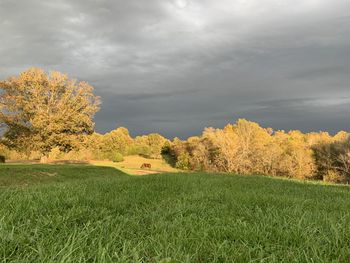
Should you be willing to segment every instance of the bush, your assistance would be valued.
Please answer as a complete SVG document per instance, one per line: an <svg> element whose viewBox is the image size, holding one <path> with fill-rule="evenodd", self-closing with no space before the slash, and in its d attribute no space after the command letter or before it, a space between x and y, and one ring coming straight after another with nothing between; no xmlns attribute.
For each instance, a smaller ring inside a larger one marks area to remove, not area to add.
<svg viewBox="0 0 350 263"><path fill-rule="evenodd" d="M52 148L48 155L48 158L51 160L57 160L61 158L62 156L62 154L59 147L56 147Z"/></svg>
<svg viewBox="0 0 350 263"><path fill-rule="evenodd" d="M323 179L324 181L335 182L350 182L350 140L346 139L345 141L337 141L329 143L324 143L314 146L314 156L320 178L318 179Z"/></svg>
<svg viewBox="0 0 350 263"><path fill-rule="evenodd" d="M188 153L182 153L178 158L176 164L176 168L184 170L189 170L190 168L190 157Z"/></svg>
<svg viewBox="0 0 350 263"><path fill-rule="evenodd" d="M0 163L5 163L5 156L1 155L0 156Z"/></svg>
<svg viewBox="0 0 350 263"><path fill-rule="evenodd" d="M323 178L324 181L327 182L340 183L344 182L346 178L337 172L332 170L328 170L330 171L327 171Z"/></svg>
<svg viewBox="0 0 350 263"><path fill-rule="evenodd" d="M122 154L121 153L118 153L114 154L114 155L112 159L113 162L120 162L124 161L124 158Z"/></svg>
<svg viewBox="0 0 350 263"><path fill-rule="evenodd" d="M87 149L82 148L82 149L77 150L73 150L65 154L64 154L62 158L66 160L84 161L90 161L88 160L98 159L98 156L95 157L93 152Z"/></svg>
<svg viewBox="0 0 350 263"><path fill-rule="evenodd" d="M142 156L146 158L150 158L151 156L151 150L149 146L141 145L135 145L130 147L127 154L130 155L138 155Z"/></svg>
<svg viewBox="0 0 350 263"><path fill-rule="evenodd" d="M39 151L31 151L28 155L28 159L31 160L40 160L40 159L42 155Z"/></svg>
<svg viewBox="0 0 350 263"><path fill-rule="evenodd" d="M40 159L40 163L43 164L47 164L51 161L50 160L47 156L42 156Z"/></svg>

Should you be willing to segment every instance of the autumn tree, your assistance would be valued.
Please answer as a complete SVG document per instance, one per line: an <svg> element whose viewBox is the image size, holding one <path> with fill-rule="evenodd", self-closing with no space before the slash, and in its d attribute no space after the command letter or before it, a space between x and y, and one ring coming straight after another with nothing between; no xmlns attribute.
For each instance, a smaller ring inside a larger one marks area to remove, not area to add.
<svg viewBox="0 0 350 263"><path fill-rule="evenodd" d="M227 172L236 172L238 164L237 165L238 138L237 134L232 130L232 125L228 125L223 129L206 128L203 133L202 137L206 143L208 152L208 156L211 158L210 163L211 169L218 171Z"/></svg>
<svg viewBox="0 0 350 263"><path fill-rule="evenodd" d="M299 131L291 131L287 133L281 132L277 132L274 136L275 143L276 143L281 151L278 158L275 161L277 165L276 168L277 175L297 178L300 179L311 178L314 176L315 168L313 153L307 142L307 137Z"/></svg>
<svg viewBox="0 0 350 263"><path fill-rule="evenodd" d="M180 169L187 170L191 169L190 164L190 158L189 153L186 148L187 143L176 137L173 141L169 143L165 143L162 150L162 154L163 158L165 158L168 163L175 167Z"/></svg>
<svg viewBox="0 0 350 263"><path fill-rule="evenodd" d="M51 72L48 74L41 69L37 68L32 68L17 76L11 77L6 80L0 82L0 125L4 130L3 143L10 147L25 150L38 150L43 153L48 153L53 147L58 147L63 151L68 151L72 149L81 141L83 136L93 133L94 129L94 123L93 119L94 115L99 109L100 99L93 94L93 87L85 82L78 82L59 72Z"/></svg>
<svg viewBox="0 0 350 263"><path fill-rule="evenodd" d="M213 145L212 145L211 141L206 138L205 139L202 135L201 137L194 136L189 138L188 139L186 143L186 149L189 154L190 158L189 160L190 162L190 166L193 170L204 171L209 171L214 170L213 167L213 161L215 158L214 147L217 148Z"/></svg>
<svg viewBox="0 0 350 263"><path fill-rule="evenodd" d="M130 135L128 129L124 127L119 127L112 131L103 135L102 138L102 151L106 153L108 155L106 156L113 155L114 155L118 153L124 155L126 155L130 146L132 145L133 141L133 140Z"/></svg>
<svg viewBox="0 0 350 263"><path fill-rule="evenodd" d="M157 133L153 133L146 135L138 136L134 139L134 143L133 148L131 153L144 155L145 157L156 158L161 158L161 155L163 147L168 140L159 134Z"/></svg>
<svg viewBox="0 0 350 263"><path fill-rule="evenodd" d="M318 179L321 179L325 181L338 182L350 182L350 141L349 134L342 132L333 137L333 141L327 142L320 142L319 144L313 145L313 149L315 161L317 166Z"/></svg>
<svg viewBox="0 0 350 263"><path fill-rule="evenodd" d="M271 130L260 127L257 123L251 122L244 119L239 119L235 125L232 125L232 129L238 138L237 161L239 165L238 168L238 172L246 174L247 173L262 172L264 154L265 156L267 153L267 146L269 143L271 138L270 136Z"/></svg>
<svg viewBox="0 0 350 263"><path fill-rule="evenodd" d="M191 137L184 141L176 139L171 143L167 149L167 153L172 157L177 168L186 169L225 172L232 172L244 174L260 174L284 176L298 178L302 179L307 178L315 178L316 168L312 146L313 144L323 140L328 140L330 136L326 133L304 134L299 131L293 131L286 133L283 131L274 131L270 128L264 128L256 123L241 119L234 124L228 124L223 129L207 128L203 131L202 135ZM345 149L339 156L343 167L348 160ZM342 137L346 137L343 133Z"/></svg>

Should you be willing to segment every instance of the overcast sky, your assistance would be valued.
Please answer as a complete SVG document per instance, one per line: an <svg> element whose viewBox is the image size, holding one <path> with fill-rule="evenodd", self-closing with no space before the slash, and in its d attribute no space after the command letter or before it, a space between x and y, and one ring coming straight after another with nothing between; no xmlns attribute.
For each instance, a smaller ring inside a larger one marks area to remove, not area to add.
<svg viewBox="0 0 350 263"><path fill-rule="evenodd" d="M203 128L209 126L220 127L239 118L246 118L277 129L322 130L331 132L350 129L350 0L108 0L57 0L53 1L31 0L0 0L0 78L5 78L36 65L47 70L58 70L80 80L87 80L102 98L102 108L96 116L96 129L100 132L106 132L118 126L126 126L133 135L152 132L159 132L168 137L184 137L200 133Z"/></svg>

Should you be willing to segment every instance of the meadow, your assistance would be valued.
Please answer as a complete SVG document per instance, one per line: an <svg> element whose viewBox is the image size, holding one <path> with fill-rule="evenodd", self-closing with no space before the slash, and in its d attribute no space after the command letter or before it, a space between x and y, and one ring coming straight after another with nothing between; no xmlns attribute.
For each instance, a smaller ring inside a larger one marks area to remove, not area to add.
<svg viewBox="0 0 350 263"><path fill-rule="evenodd" d="M0 165L0 257L3 262L332 262L347 262L350 257L350 187L343 185L335 185L256 176L246 176L200 173L167 173L138 176L131 176L111 167L103 167L84 165L7 165Z"/></svg>
<svg viewBox="0 0 350 263"><path fill-rule="evenodd" d="M103 161L92 160L88 162L93 165L102 166L112 167L131 175L142 175L158 173L168 172L172 173L180 171L179 170L170 166L164 159L151 159L136 155L132 155L123 157L124 160L120 162L115 162L103 160ZM147 163L151 165L151 169L142 169L140 168L143 163Z"/></svg>

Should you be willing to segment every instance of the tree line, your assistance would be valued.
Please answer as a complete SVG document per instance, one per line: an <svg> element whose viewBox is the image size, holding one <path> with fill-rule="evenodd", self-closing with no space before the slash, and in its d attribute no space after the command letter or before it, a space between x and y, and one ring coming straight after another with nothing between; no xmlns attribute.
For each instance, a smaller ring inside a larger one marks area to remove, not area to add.
<svg viewBox="0 0 350 263"><path fill-rule="evenodd" d="M37 68L32 68L16 76L0 81L0 126L2 133L0 144L0 155L10 159L39 159L44 156L51 159L90 160L101 160L122 161L124 156L137 154L149 158L163 158L172 165L183 170L222 172L245 174L261 174L273 176L282 176L301 179L312 179L348 183L350 179L350 135L346 132L340 132L334 136L324 132L303 133L299 131L276 131L271 128L263 128L256 123L241 119L233 124L229 124L222 129L206 128L201 135L182 140L177 138L171 141L156 133L132 138L127 129L122 127L105 134L99 134L94 131L94 115L99 109L101 99L93 94L93 87L87 83L69 79L67 75L57 72L47 73Z"/></svg>
<svg viewBox="0 0 350 263"><path fill-rule="evenodd" d="M200 136L191 137L184 141L175 138L171 144L163 148L163 153L170 156L174 165L180 169L236 173L243 174L261 174L273 176L282 176L300 179L312 179L336 182L350 182L350 135L343 131L333 136L325 132L314 132L305 134L299 131L275 131L270 128L263 128L256 123L241 119L234 124L229 124L222 129L206 128Z"/></svg>

